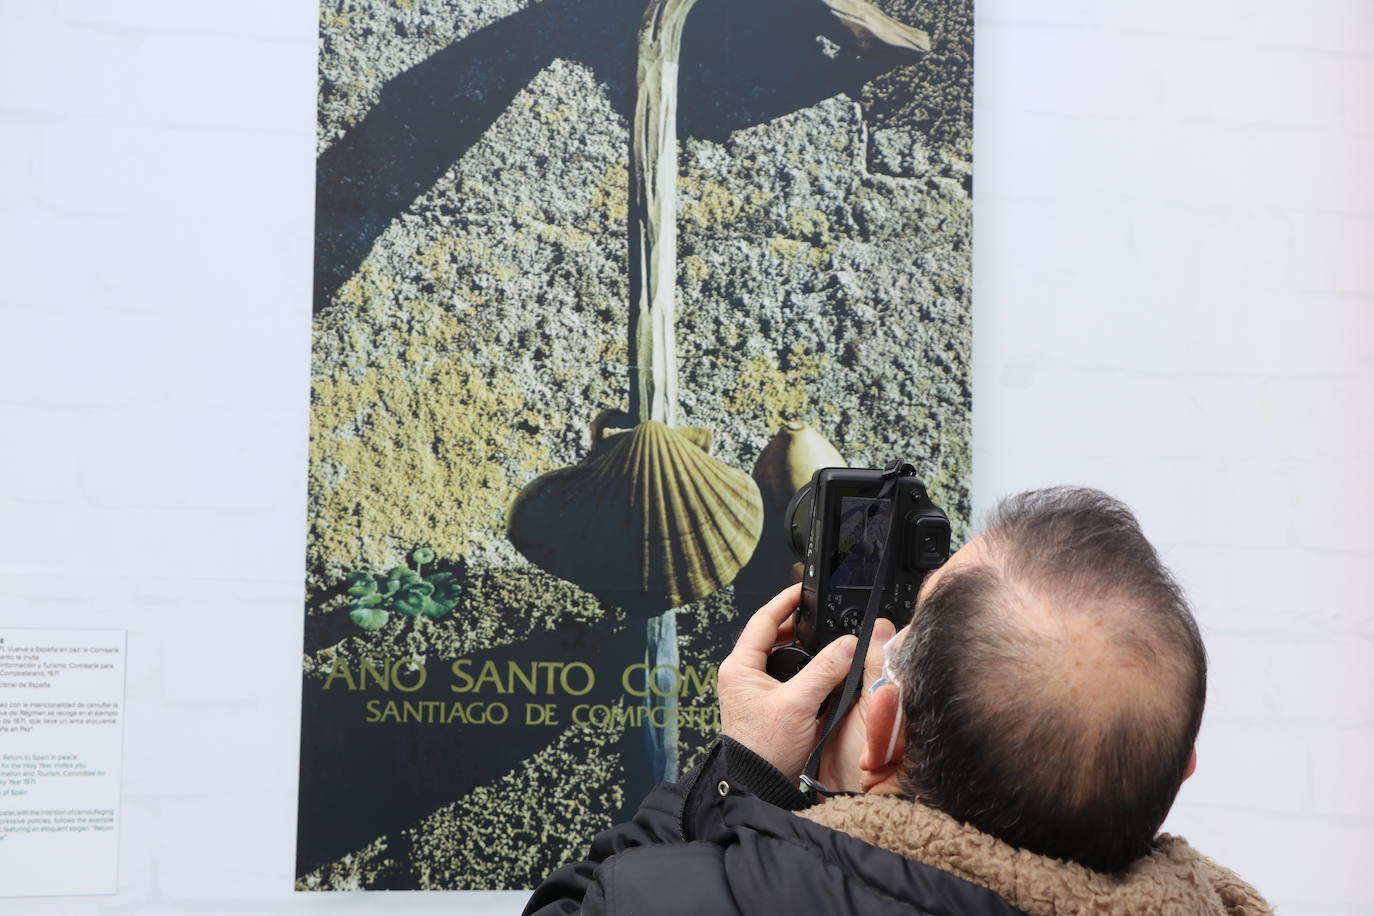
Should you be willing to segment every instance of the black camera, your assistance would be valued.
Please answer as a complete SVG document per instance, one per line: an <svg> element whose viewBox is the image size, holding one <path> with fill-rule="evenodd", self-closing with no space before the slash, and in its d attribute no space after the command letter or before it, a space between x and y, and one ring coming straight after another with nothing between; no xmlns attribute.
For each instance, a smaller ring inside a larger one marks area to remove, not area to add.
<svg viewBox="0 0 1374 916"><path fill-rule="evenodd" d="M788 680L827 644L845 634L859 632L873 589L882 590L877 615L888 618L899 628L909 622L921 583L929 572L941 566L949 558L951 531L947 515L930 500L925 486L909 464L888 469L822 468L794 495L784 515L786 541L804 563L801 599L795 615L794 643L774 650L768 659L767 673L780 680ZM891 545L888 582L878 582L883 552Z"/></svg>

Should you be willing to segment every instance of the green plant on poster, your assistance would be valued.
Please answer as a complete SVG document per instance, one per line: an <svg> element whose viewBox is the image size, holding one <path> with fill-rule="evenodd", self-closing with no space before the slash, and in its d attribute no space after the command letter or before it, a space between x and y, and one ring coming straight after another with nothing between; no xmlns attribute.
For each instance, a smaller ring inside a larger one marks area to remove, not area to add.
<svg viewBox="0 0 1374 916"><path fill-rule="evenodd" d="M422 616L439 619L451 612L460 600L461 588L452 572L436 572L427 577L423 575L424 565L435 560L435 553L429 548L419 548L411 553L410 559L417 567L413 570L405 566L394 567L385 573L357 570L350 574L346 583L347 594L355 599L348 616L360 628L370 631L379 630L387 624L393 612L410 617Z"/></svg>

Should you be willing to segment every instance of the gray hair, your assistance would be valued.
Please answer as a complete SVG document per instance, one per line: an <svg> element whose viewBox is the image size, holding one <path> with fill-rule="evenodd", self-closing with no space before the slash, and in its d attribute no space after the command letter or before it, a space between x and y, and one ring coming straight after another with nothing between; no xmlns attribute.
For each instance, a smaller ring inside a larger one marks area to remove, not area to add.
<svg viewBox="0 0 1374 916"><path fill-rule="evenodd" d="M1181 590L1125 505L1095 489L1061 487L1020 494L1003 501L991 516L977 561L946 570L921 599L898 660L907 725L906 785L922 801L1015 846L1108 872L1118 871L1148 851L1186 773L1205 703L1206 657L1199 631Z"/></svg>

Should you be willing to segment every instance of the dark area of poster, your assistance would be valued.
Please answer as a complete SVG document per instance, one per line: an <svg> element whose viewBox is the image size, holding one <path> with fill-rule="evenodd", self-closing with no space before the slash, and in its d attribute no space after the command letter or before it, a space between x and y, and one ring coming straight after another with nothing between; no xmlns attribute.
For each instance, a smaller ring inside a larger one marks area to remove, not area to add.
<svg viewBox="0 0 1374 916"><path fill-rule="evenodd" d="M821 465L881 466L898 456L913 462L964 541L969 513L972 3L931 0L337 0L321 8L312 394L297 889L498 889L527 887L584 850L593 834L627 815L653 782L689 771L716 730L715 668L749 612L794 579L794 559L783 545L780 514L795 489Z"/></svg>

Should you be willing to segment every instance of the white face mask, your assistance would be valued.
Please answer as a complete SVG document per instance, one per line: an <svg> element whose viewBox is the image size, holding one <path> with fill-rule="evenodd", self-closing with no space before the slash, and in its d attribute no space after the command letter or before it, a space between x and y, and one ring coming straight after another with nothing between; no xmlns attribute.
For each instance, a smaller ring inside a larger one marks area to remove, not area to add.
<svg viewBox="0 0 1374 916"><path fill-rule="evenodd" d="M881 674L868 689L869 694L873 694L883 685L890 684L897 688L900 693L901 686L892 669L892 658L897 638L905 631L899 631L883 644L883 664ZM904 715L900 698L898 704L898 711L888 740L885 761L891 761L895 752L898 739L904 724Z"/></svg>
<svg viewBox="0 0 1374 916"><path fill-rule="evenodd" d="M870 694L874 693L879 687L889 683L901 689L901 685L896 678L891 666L893 653L896 641L903 631L899 631L886 641L883 647L883 663L880 677L867 689Z"/></svg>

